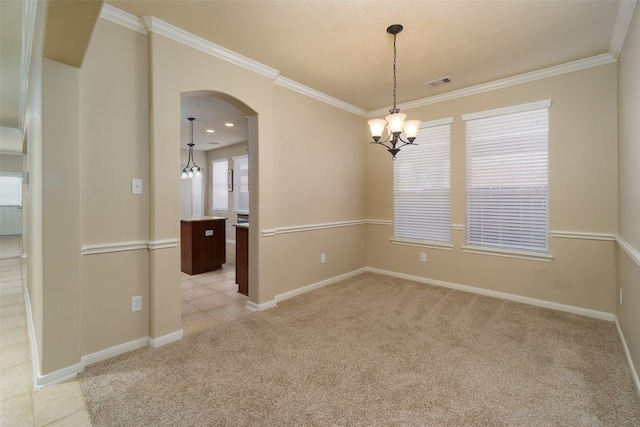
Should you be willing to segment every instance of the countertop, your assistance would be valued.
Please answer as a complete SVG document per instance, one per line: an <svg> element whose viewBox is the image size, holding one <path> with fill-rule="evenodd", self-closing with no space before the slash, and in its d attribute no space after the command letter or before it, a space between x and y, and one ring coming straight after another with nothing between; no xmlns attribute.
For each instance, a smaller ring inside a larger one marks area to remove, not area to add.
<svg viewBox="0 0 640 427"><path fill-rule="evenodd" d="M188 222L204 221L213 220L225 220L228 218L224 217L206 216L199 216L201 217L181 218L181 221Z"/></svg>
<svg viewBox="0 0 640 427"><path fill-rule="evenodd" d="M238 224L233 224L234 227L240 228L244 228L248 229L249 227L249 223L236 223Z"/></svg>

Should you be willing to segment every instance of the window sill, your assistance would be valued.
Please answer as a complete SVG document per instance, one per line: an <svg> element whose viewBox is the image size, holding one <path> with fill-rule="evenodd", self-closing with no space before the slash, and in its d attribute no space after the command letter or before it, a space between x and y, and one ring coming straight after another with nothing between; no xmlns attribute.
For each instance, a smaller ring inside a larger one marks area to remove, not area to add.
<svg viewBox="0 0 640 427"><path fill-rule="evenodd" d="M511 250L495 249L473 246L461 246L462 252L486 255L503 257L545 262L550 262L554 259L552 255L532 252L516 251Z"/></svg>
<svg viewBox="0 0 640 427"><path fill-rule="evenodd" d="M453 245L448 243L435 242L414 240L402 239L395 239L393 238L389 240L393 244L409 246L428 248L432 249L445 250L449 251L453 250Z"/></svg>

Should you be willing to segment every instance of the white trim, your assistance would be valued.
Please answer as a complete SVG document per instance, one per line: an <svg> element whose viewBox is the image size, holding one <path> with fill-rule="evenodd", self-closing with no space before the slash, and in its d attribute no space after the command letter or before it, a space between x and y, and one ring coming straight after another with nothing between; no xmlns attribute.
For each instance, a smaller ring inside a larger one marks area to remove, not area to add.
<svg viewBox="0 0 640 427"><path fill-rule="evenodd" d="M264 237L272 237L276 235L277 230L275 229L267 229L261 231L261 236Z"/></svg>
<svg viewBox="0 0 640 427"><path fill-rule="evenodd" d="M461 248L463 252L468 253L486 255L503 257L527 260L549 262L553 261L553 255L541 254L533 252L524 252L500 249L487 248L483 247L462 245Z"/></svg>
<svg viewBox="0 0 640 427"><path fill-rule="evenodd" d="M610 43L609 53L615 58L618 58L623 46L626 36L634 11L636 4L636 0L628 1L629 0L620 1L619 7Z"/></svg>
<svg viewBox="0 0 640 427"><path fill-rule="evenodd" d="M179 240L178 238L174 238L170 239L167 239L151 241L147 242L147 246L149 250L163 249L177 247Z"/></svg>
<svg viewBox="0 0 640 427"><path fill-rule="evenodd" d="M27 322L27 330L30 343L30 348L29 350L31 354L34 389L39 390L48 386L64 382L77 376L77 374L82 372L84 368L82 363L75 364L45 375L41 375L37 342L32 314L32 308L28 290L25 286L24 291L24 298Z"/></svg>
<svg viewBox="0 0 640 427"><path fill-rule="evenodd" d="M152 32L166 37L179 43L193 48L210 55L228 62L273 80L279 75L279 71L223 47L210 42L202 38L189 33L182 29L174 26L152 16L144 16L142 18L149 32Z"/></svg>
<svg viewBox="0 0 640 427"><path fill-rule="evenodd" d="M640 266L640 252L637 250L632 246L625 240L620 236L616 234L616 240L620 247L635 261L638 266Z"/></svg>
<svg viewBox="0 0 640 427"><path fill-rule="evenodd" d="M115 23L142 33L154 32L169 38L177 42L196 49L274 80L274 83L333 106L367 118L382 116L388 114L388 107L366 112L360 108L347 103L281 76L279 71L203 39L153 17L145 17L139 18L105 4L100 17ZM503 79L401 104L397 107L403 109L410 109L517 85L616 62L616 57L610 53L600 55Z"/></svg>
<svg viewBox="0 0 640 427"><path fill-rule="evenodd" d="M22 39L20 57L20 88L18 110L19 130L23 136L25 133L26 124L25 122L26 110L28 102L29 82L29 77L31 66L31 60L36 28L38 0L28 0L22 2Z"/></svg>
<svg viewBox="0 0 640 427"><path fill-rule="evenodd" d="M45 375L40 375L36 378L36 382L35 389L39 390L47 387L53 385L61 383L67 381L76 377L79 373L83 372L83 366L81 362L76 364L72 365Z"/></svg>
<svg viewBox="0 0 640 427"><path fill-rule="evenodd" d="M24 287L23 294L24 292L24 298L26 314L27 326L27 331L30 344L30 348L32 363L31 362L33 374L32 377L34 381L34 387L38 387L37 380L39 376L39 359L37 343L34 325L32 315L32 309L30 301L29 292L27 287Z"/></svg>
<svg viewBox="0 0 640 427"><path fill-rule="evenodd" d="M106 253L126 251L143 249L147 249L148 245L148 241L130 241L128 242L102 243L103 244L84 245L81 249L81 255L86 255Z"/></svg>
<svg viewBox="0 0 640 427"><path fill-rule="evenodd" d="M100 17L106 20L143 34L148 34L147 28L141 18L135 16L114 7L108 4L104 3L101 12Z"/></svg>
<svg viewBox="0 0 640 427"><path fill-rule="evenodd" d="M178 246L179 239L175 238L167 239L151 241L136 241L122 242L104 243L81 246L81 255L87 255L109 253L135 250L146 249L153 250L171 248Z"/></svg>
<svg viewBox="0 0 640 427"><path fill-rule="evenodd" d="M250 301L247 302L247 306L246 307L250 310L254 312L259 311L263 311L267 309L272 308L276 306L276 302L275 299L265 303L259 304L254 303Z"/></svg>
<svg viewBox="0 0 640 427"><path fill-rule="evenodd" d="M434 242L424 241L405 239L399 239L391 238L389 241L393 244L399 245L428 248L449 251L453 250L453 245L449 243Z"/></svg>
<svg viewBox="0 0 640 427"><path fill-rule="evenodd" d="M614 234L604 233L578 232L568 231L549 231L549 237L560 238L581 239L590 240L611 241L615 241L616 237Z"/></svg>
<svg viewBox="0 0 640 427"><path fill-rule="evenodd" d="M465 225L463 224L451 224L451 228L452 230L463 231L465 230Z"/></svg>
<svg viewBox="0 0 640 427"><path fill-rule="evenodd" d="M334 283L351 278L360 274L366 272L366 268L361 268L356 270L318 282L290 291L275 296L276 303L316 289L321 288Z"/></svg>
<svg viewBox="0 0 640 427"><path fill-rule="evenodd" d="M500 108L465 114L461 115L462 120L466 121L479 119L493 117L503 115L529 111L546 108L549 108L551 104L551 99L547 99L534 102L522 104Z"/></svg>
<svg viewBox="0 0 640 427"><path fill-rule="evenodd" d="M335 98L318 91L314 89L291 80L280 75L276 78L274 83L281 86L309 97L344 110L355 114L362 117L366 117L367 113L364 109L357 107Z"/></svg>
<svg viewBox="0 0 640 427"><path fill-rule="evenodd" d="M157 348L162 346L179 340L184 337L184 333L183 329L179 329L181 330L156 338L147 337L146 341L146 345L151 348Z"/></svg>
<svg viewBox="0 0 640 427"><path fill-rule="evenodd" d="M279 228L262 230L260 234L264 237L270 237L279 234L283 234L303 232L337 228L354 226L365 225L367 222L363 220L355 220L353 221L346 221L330 223L313 224L307 225L284 227Z"/></svg>
<svg viewBox="0 0 640 427"><path fill-rule="evenodd" d="M381 220L369 219L364 222L368 225L380 225L391 226L393 225L393 221L391 220Z"/></svg>
<svg viewBox="0 0 640 427"><path fill-rule="evenodd" d="M543 79L591 68L616 62L616 58L607 53L589 58L583 59L552 67L515 76L446 93L406 103L400 104L397 107L401 109L411 109L478 94L492 91ZM370 118L381 116L387 114L390 107L388 107L368 112L367 117Z"/></svg>
<svg viewBox="0 0 640 427"><path fill-rule="evenodd" d="M636 370L628 347L622 330L618 320L617 315L615 318L615 322L619 337L623 346L624 351L631 373L632 378L636 387L637 392L640 393L640 379Z"/></svg>
<svg viewBox="0 0 640 427"><path fill-rule="evenodd" d="M81 364L85 367L97 362L98 362L117 356L124 353L139 349L147 346L147 337L143 337L135 340L89 354L81 357Z"/></svg>
<svg viewBox="0 0 640 427"><path fill-rule="evenodd" d="M422 128L426 128L439 126L453 123L453 117L448 117L446 118L438 119L422 122L419 127L422 129Z"/></svg>
<svg viewBox="0 0 640 427"><path fill-rule="evenodd" d="M416 281L422 283L483 295L522 303L580 315L593 318L610 321L615 321L615 314L562 304L526 297L464 285L421 277L404 274L391 271L367 267L365 271L403 279Z"/></svg>

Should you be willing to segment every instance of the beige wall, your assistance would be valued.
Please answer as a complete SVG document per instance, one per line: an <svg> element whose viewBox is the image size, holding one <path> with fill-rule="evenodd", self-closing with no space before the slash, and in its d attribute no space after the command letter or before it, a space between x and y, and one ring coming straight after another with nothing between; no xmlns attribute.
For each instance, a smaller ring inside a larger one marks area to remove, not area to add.
<svg viewBox="0 0 640 427"><path fill-rule="evenodd" d="M42 348L41 371L46 374L80 362L80 260L79 256L80 238L80 170L79 153L80 139L78 123L80 118L80 89L78 69L45 58L42 69L43 95L43 221L43 279Z"/></svg>
<svg viewBox="0 0 640 427"><path fill-rule="evenodd" d="M82 246L121 244L128 242L146 242L149 238L149 178L147 56L147 39L145 35L131 31L104 20L98 20L80 75L82 119L80 123L81 142L80 155L81 220L79 224ZM81 264L82 350L83 355L148 336L149 322L149 252L146 248L121 252L80 255L78 247L73 255L80 257ZM143 312L130 313L131 297L143 295ZM143 195L131 194L131 178L143 179Z"/></svg>
<svg viewBox="0 0 640 427"><path fill-rule="evenodd" d="M465 225L465 129L460 115L551 98L549 156L549 223L551 231L564 231L615 234L617 217L616 92L616 64L611 64L533 82L404 111L411 118L426 120L454 117L451 133L451 224ZM550 263L466 253L460 251L465 239L463 230L452 230L453 251L395 245L388 242L393 233L391 225L370 224L367 236L367 263L371 267L448 282L610 313L615 313L615 244L611 241L550 238L549 251L554 258ZM393 217L392 179L392 162L388 153L378 146L370 146L368 150L367 193L367 215L369 219L391 221ZM427 263L420 262L419 252L427 252Z"/></svg>
<svg viewBox="0 0 640 427"><path fill-rule="evenodd" d="M201 183L201 190L200 199L202 212L193 212L191 204L192 202L192 179L181 179L180 184L180 201L181 207L180 211L181 217L186 216L197 216L208 215L207 206L209 203L209 185L211 170L207 161L207 152L199 151L193 151L192 161L201 168L203 175ZM177 173L180 174L182 170L186 167L189 157L189 150L180 148L180 167ZM183 211L189 212L189 214L183 214Z"/></svg>
<svg viewBox="0 0 640 427"><path fill-rule="evenodd" d="M464 231L452 230L453 251L419 248L391 244L393 211L391 157L383 148L367 144L365 119L286 89L268 78L180 44L154 32L145 35L99 19L82 69L74 71L50 62L45 70L44 139L33 129L28 138L35 147L27 162L35 180L32 186L37 197L29 209L31 229L29 271L36 333L44 373L79 362L80 357L148 336L158 338L180 331L179 248L141 249L80 256L82 246L141 241L157 242L179 238L180 93L207 90L231 96L244 104L249 118L249 139L251 208L250 301L255 304L269 303L279 295L369 266L375 268L615 314L618 275L626 304L616 309L636 362L640 355L637 329L639 267L610 241L550 238L549 249L554 258L550 263L463 253ZM464 224L464 126L459 115L550 98L550 230L613 234L617 231L635 248L640 247L636 218L640 209L637 184L638 130L636 122L638 91L638 20L637 12L620 63L620 94L619 105L616 94L616 63L405 111L411 117L427 121L452 116L452 224ZM143 178L144 195L131 195L131 178ZM144 311L130 314L130 299L142 294ZM64 205L55 200L62 188L72 190ZM62 150L43 160L43 144ZM54 274L45 282L39 263ZM427 263L420 263L419 252L427 252ZM616 127L617 107L621 110L620 127ZM67 236L61 252L56 243ZM620 131L620 157L615 142ZM76 131L65 125L80 122ZM326 254L326 263L320 263L320 253Z"/></svg>
<svg viewBox="0 0 640 427"><path fill-rule="evenodd" d="M280 294L365 267L365 225L310 230L307 226L333 224L348 221L362 221L365 217L365 173L366 127L364 119L337 109L281 87L276 87L274 93L276 106L274 123L278 137L274 139L274 162L276 171L273 191L277 218L274 225L276 230L298 226L301 230L291 233L278 232L270 238L275 244L274 260L277 270L275 294ZM320 253L325 253L327 262L320 264ZM317 123L324 124L319 129Z"/></svg>
<svg viewBox="0 0 640 427"><path fill-rule="evenodd" d="M18 155L10 154L6 154L2 153L0 156L0 171L5 172L23 172L23 158L22 154L16 154Z"/></svg>
<svg viewBox="0 0 640 427"><path fill-rule="evenodd" d="M617 307L618 322L623 333L637 374L640 369L640 119L640 53L640 10L637 6L628 31L619 60L618 87L618 120L619 202L618 233L624 248L618 249L618 276L619 286L623 293L623 304Z"/></svg>
<svg viewBox="0 0 640 427"><path fill-rule="evenodd" d="M237 214L235 210L235 188L234 191L228 193L228 207L227 211L217 211L213 209L213 202L211 194L211 190L208 190L208 198L206 210L207 215L227 217L226 227L227 225L226 236L227 241L231 241L235 242L235 227L232 226L237 223ZM230 146L207 151L207 163L209 170L212 170L212 161L227 159L229 169L234 169L234 165L233 158L239 156L248 155L248 143L244 142ZM212 173L207 178L208 189L212 189L213 183Z"/></svg>

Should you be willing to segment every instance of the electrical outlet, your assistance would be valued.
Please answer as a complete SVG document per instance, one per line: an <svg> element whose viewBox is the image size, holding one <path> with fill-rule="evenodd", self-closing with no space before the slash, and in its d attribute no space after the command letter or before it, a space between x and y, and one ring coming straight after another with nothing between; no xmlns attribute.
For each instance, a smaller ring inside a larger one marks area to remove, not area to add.
<svg viewBox="0 0 640 427"><path fill-rule="evenodd" d="M622 305L623 303L623 292L621 288L619 290L619 304Z"/></svg>
<svg viewBox="0 0 640 427"><path fill-rule="evenodd" d="M325 253L321 253L320 258L321 263L325 263L326 261L326 257Z"/></svg>
<svg viewBox="0 0 640 427"><path fill-rule="evenodd" d="M137 312L142 310L142 296L136 296L131 298L131 312Z"/></svg>
<svg viewBox="0 0 640 427"><path fill-rule="evenodd" d="M420 257L421 262L426 262L426 253L422 253L421 252Z"/></svg>

